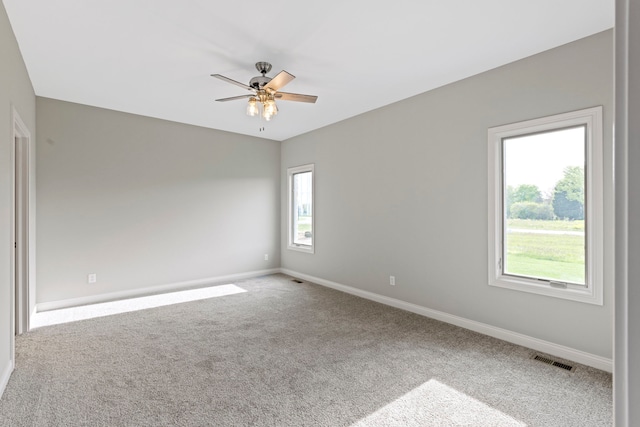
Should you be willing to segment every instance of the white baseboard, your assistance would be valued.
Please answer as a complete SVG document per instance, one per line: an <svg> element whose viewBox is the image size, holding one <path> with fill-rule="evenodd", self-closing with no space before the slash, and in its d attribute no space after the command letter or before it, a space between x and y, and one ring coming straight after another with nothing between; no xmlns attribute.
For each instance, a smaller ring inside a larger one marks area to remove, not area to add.
<svg viewBox="0 0 640 427"><path fill-rule="evenodd" d="M3 369L2 372L0 376L0 398L1 398L8 383L10 377L13 370L14 365L12 360L9 360L6 365Z"/></svg>
<svg viewBox="0 0 640 427"><path fill-rule="evenodd" d="M38 303L35 308L35 312L42 312L59 309L113 301L120 300L154 294L170 292L203 285L244 279L278 273L281 271L278 267L273 269L268 269L200 279L136 289L69 299L49 302Z"/></svg>
<svg viewBox="0 0 640 427"><path fill-rule="evenodd" d="M613 372L613 360L588 353L582 351L493 326L417 305L393 298L377 294L302 273L282 268L279 272L301 279L377 302L451 324L532 349L609 372Z"/></svg>

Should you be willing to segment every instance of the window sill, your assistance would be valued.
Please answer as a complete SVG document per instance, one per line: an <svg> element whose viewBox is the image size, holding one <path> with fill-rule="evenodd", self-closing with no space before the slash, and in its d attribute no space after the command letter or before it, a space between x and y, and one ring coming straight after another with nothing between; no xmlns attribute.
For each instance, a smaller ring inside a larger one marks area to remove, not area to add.
<svg viewBox="0 0 640 427"><path fill-rule="evenodd" d="M300 252L309 253L313 254L314 252L314 247L312 246L301 245L289 244L287 248L287 249Z"/></svg>
<svg viewBox="0 0 640 427"><path fill-rule="evenodd" d="M549 282L511 276L502 275L489 281L489 285L519 291L531 293L569 300L597 305L603 305L602 295L595 292L592 287L591 289L581 286L568 284L566 288L559 288L551 286Z"/></svg>

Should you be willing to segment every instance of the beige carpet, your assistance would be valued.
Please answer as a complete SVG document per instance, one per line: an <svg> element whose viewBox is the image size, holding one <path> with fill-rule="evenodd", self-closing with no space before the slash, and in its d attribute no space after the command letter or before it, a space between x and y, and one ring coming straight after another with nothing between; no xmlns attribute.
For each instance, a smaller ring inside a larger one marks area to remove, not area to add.
<svg viewBox="0 0 640 427"><path fill-rule="evenodd" d="M612 392L610 374L579 365L573 373L529 359L533 351L469 331L312 284L292 282L290 276L276 275L234 283L247 292L37 329L16 339L17 367L0 402L0 426L418 426L611 426Z"/></svg>

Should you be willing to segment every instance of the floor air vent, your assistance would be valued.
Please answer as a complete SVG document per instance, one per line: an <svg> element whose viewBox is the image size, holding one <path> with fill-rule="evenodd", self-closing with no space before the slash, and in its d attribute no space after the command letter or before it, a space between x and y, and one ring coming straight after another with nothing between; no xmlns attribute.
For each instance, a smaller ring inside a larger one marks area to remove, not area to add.
<svg viewBox="0 0 640 427"><path fill-rule="evenodd" d="M297 279L292 279L293 282L300 283L305 283L301 280Z"/></svg>
<svg viewBox="0 0 640 427"><path fill-rule="evenodd" d="M551 365L568 371L572 372L576 369L573 366L560 362L554 360L540 355L536 354L532 356L532 359Z"/></svg>

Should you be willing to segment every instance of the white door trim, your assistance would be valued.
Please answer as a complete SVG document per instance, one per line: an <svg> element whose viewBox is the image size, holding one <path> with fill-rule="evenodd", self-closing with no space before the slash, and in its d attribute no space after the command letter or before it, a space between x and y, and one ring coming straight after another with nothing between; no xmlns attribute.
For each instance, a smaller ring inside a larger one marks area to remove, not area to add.
<svg viewBox="0 0 640 427"><path fill-rule="evenodd" d="M30 315L32 311L31 306L35 300L34 280L31 273L34 269L35 240L32 201L35 182L32 178L34 170L33 166L34 156L33 141L29 130L14 107L12 107L12 136L11 153L12 175L11 244L12 248L11 252L12 314L12 362L14 362L15 343L14 336L16 332L20 334L29 330Z"/></svg>

